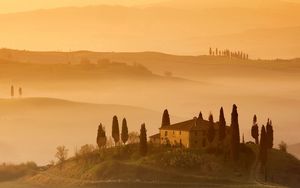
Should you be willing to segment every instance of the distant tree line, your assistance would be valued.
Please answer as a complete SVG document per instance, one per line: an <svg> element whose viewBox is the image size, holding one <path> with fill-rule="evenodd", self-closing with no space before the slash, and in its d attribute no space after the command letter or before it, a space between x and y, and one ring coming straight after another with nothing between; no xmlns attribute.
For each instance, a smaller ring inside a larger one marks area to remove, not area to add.
<svg viewBox="0 0 300 188"><path fill-rule="evenodd" d="M11 85L10 92L11 99L12 98L16 97L15 96L15 89L14 85ZM22 97L23 95L23 91L22 87L19 87L18 89L18 93L19 97Z"/></svg>
<svg viewBox="0 0 300 188"><path fill-rule="evenodd" d="M231 51L227 49L223 50L221 50L217 48L213 49L210 46L209 51L209 55L212 56L219 56L231 58L235 58L240 59L247 60L249 59L249 55L246 53L242 51Z"/></svg>

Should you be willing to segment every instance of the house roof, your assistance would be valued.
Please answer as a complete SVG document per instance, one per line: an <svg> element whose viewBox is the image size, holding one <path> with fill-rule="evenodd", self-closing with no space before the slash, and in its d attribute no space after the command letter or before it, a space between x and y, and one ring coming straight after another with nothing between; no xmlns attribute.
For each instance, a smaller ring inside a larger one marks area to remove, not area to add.
<svg viewBox="0 0 300 188"><path fill-rule="evenodd" d="M149 137L150 138L154 138L152 139L159 138L160 138L160 133L158 133L156 134Z"/></svg>
<svg viewBox="0 0 300 188"><path fill-rule="evenodd" d="M206 120L202 120L195 118L193 118L193 119L182 122L181 122L167 126L161 127L160 130L176 130L185 131L202 130L206 130L210 124L210 122ZM217 129L218 129L218 122L214 123L214 128Z"/></svg>

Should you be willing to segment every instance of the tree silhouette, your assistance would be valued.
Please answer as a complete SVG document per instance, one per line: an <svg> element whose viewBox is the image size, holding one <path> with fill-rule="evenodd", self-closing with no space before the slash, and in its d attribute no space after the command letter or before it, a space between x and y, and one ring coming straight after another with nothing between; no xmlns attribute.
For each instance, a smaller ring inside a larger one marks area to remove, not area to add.
<svg viewBox="0 0 300 188"><path fill-rule="evenodd" d="M223 141L225 139L226 133L226 123L224 115L223 107L222 106L220 110L219 121L219 141Z"/></svg>
<svg viewBox="0 0 300 188"><path fill-rule="evenodd" d="M14 97L14 86L12 84L11 89L11 97Z"/></svg>
<svg viewBox="0 0 300 188"><path fill-rule="evenodd" d="M64 146L59 146L57 147L57 151L55 155L55 156L58 160L58 161L61 165L62 168L62 163L67 159L68 155L68 149Z"/></svg>
<svg viewBox="0 0 300 188"><path fill-rule="evenodd" d="M99 148L100 149L105 147L106 145L107 139L105 130L102 124L100 122L100 125L98 127L97 137L96 141Z"/></svg>
<svg viewBox="0 0 300 188"><path fill-rule="evenodd" d="M199 120L203 120L203 117L202 112L200 112L198 118Z"/></svg>
<svg viewBox="0 0 300 188"><path fill-rule="evenodd" d="M141 125L140 134L140 153L143 157L144 156L147 154L148 147L147 149L147 133L145 124L143 124Z"/></svg>
<svg viewBox="0 0 300 188"><path fill-rule="evenodd" d="M267 161L267 148L268 150L267 135L266 130L264 124L261 129L260 144L259 153L259 157L261 162L262 168L264 168Z"/></svg>
<svg viewBox="0 0 300 188"><path fill-rule="evenodd" d="M19 96L22 97L23 93L22 87L20 87L19 90Z"/></svg>
<svg viewBox="0 0 300 188"><path fill-rule="evenodd" d="M209 117L209 121L208 136L208 140L211 144L212 143L215 137L215 132L214 125L213 116L211 113Z"/></svg>
<svg viewBox="0 0 300 188"><path fill-rule="evenodd" d="M251 129L251 134L254 139L255 139L255 143L258 144L259 144L259 129L257 123L257 117L258 116L254 115L253 120L253 125Z"/></svg>
<svg viewBox="0 0 300 188"><path fill-rule="evenodd" d="M233 160L236 161L239 159L239 152L240 136L239 129L238 116L237 107L234 103L231 117L231 129L232 133L231 146L231 151Z"/></svg>
<svg viewBox="0 0 300 188"><path fill-rule="evenodd" d="M120 139L120 136L119 125L117 116L115 116L113 117L112 130L112 136L114 140L115 144L116 146L118 142L119 144Z"/></svg>
<svg viewBox="0 0 300 188"><path fill-rule="evenodd" d="M126 142L127 142L129 137L128 132L127 121L125 117L122 122L122 128L121 139L124 144L126 144Z"/></svg>
<svg viewBox="0 0 300 188"><path fill-rule="evenodd" d="M171 125L170 124L170 119L169 114L167 109L165 110L164 111L162 119L162 127L167 126Z"/></svg>
<svg viewBox="0 0 300 188"><path fill-rule="evenodd" d="M266 127L267 141L267 145L269 149L273 148L273 130L272 121L268 120Z"/></svg>
<svg viewBox="0 0 300 188"><path fill-rule="evenodd" d="M212 48L210 46L209 51L209 55L212 56Z"/></svg>

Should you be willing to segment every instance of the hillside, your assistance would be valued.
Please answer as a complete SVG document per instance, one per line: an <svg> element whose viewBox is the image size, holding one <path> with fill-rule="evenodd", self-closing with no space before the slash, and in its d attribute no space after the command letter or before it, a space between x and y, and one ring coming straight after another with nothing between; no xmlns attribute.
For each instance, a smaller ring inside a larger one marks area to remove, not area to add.
<svg viewBox="0 0 300 188"><path fill-rule="evenodd" d="M65 144L69 149L72 154L77 146L78 147L86 143L95 144L97 129L100 122L106 127L107 135L110 136L112 117L118 115L120 123L125 116L128 122L129 131L139 131L141 124L145 122L148 128L148 134L150 135L157 132L160 126L162 113L143 108L123 105L105 104L94 104L69 101L65 100L46 98L25 98L23 99L0 99L0 128L1 136L0 141L1 149L0 147L1 162L13 162L17 163L27 161L34 161L40 164L44 164L53 159L55 150L58 145ZM181 119L173 117L174 121Z"/></svg>
<svg viewBox="0 0 300 188"><path fill-rule="evenodd" d="M0 20L2 27L0 41L2 47L21 49L44 50L79 50L84 49L98 51L159 51L178 54L205 54L209 46L247 51L254 58L294 58L299 56L299 30L294 30L287 35L283 35L276 30L281 29L299 27L300 14L299 13L300 8L299 4L292 4L284 1L270 0L262 5L261 1L249 1L241 3L237 1L231 1L224 6L214 6L218 5L225 5L224 1L217 3L202 3L192 0L187 1L178 0L160 4L152 4L151 6L137 7L113 6L104 5L81 7L71 7L6 14L0 14ZM244 41L244 37L239 35L249 29L269 29L262 33L248 33L249 41ZM290 42L290 38L294 39L292 45ZM231 35L230 40L227 35ZM242 40L245 42L237 43ZM27 39L32 36L30 40Z"/></svg>
<svg viewBox="0 0 300 188"><path fill-rule="evenodd" d="M50 167L48 170L42 171L33 176L23 179L22 181L36 185L59 185L63 182L66 185L83 185L106 186L110 185L118 187L139 185L145 187L153 185L165 187L181 187L183 186L194 187L261 187L269 186L282 187L279 185L287 185L290 187L297 187L299 184L298 178L300 170L300 161L287 154L274 150L270 154L270 163L269 176L274 177L264 184L262 175L258 170L254 168L255 155L250 148L257 146L244 146L241 155L241 160L237 163L233 163L228 160L224 160L224 156L220 153L216 154L208 150L187 150L173 149L164 147L160 148L150 145L148 156L146 157L139 156L138 145L128 145L120 148L109 148L99 153L97 151L71 158L63 164ZM279 160L283 162L279 165L275 165ZM254 170L257 174L253 175Z"/></svg>
<svg viewBox="0 0 300 188"><path fill-rule="evenodd" d="M258 114L260 125L265 124L268 118L272 118L276 127L276 132L280 133L275 141L275 146L282 140L288 143L295 143L300 142L296 131L292 132L288 130L298 129L299 121L298 115L300 100L300 74L300 59L280 60L251 60L229 59L224 57L206 56L182 56L152 52L129 53L80 51L76 52L39 52L2 49L0 53L0 59L7 63L0 64L1 69L0 92L0 97L9 97L10 87L12 83L16 88L23 87L24 96L28 97L43 96L53 98L62 98L77 101L83 101L93 103L104 103L140 106L158 111L168 108L171 114L191 118L203 111L205 118L211 111L217 118L221 105L225 110L226 119L229 123L232 104L238 104L240 115L241 130L245 135L245 139L251 139L250 130L253 114ZM82 64L82 60L88 60L92 65ZM110 63L106 68L107 62L123 62L120 64Z"/></svg>

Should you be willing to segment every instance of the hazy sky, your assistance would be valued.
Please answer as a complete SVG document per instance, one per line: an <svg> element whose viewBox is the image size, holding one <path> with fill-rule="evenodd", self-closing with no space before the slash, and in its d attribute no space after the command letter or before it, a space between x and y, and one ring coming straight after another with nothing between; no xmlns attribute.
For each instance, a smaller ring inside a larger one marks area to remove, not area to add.
<svg viewBox="0 0 300 188"><path fill-rule="evenodd" d="M161 0L110 0L0 0L0 13L4 13L15 12L30 10L38 9L51 8L61 7L68 6L82 6L100 4L111 4L132 5L138 5L148 3L153 3L163 1Z"/></svg>
<svg viewBox="0 0 300 188"><path fill-rule="evenodd" d="M99 4L111 4L130 5L134 5L149 4L164 1L169 1L167 0L0 0L0 13L18 12L31 10L40 9L54 8L68 6L83 6ZM287 0L285 1L300 2L300 0ZM211 1L213 0L208 0Z"/></svg>

